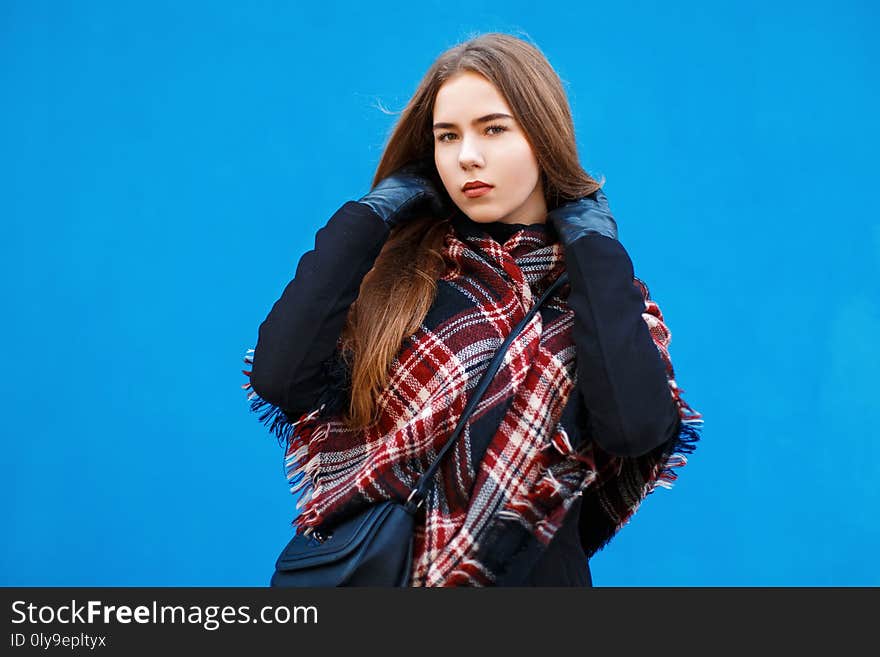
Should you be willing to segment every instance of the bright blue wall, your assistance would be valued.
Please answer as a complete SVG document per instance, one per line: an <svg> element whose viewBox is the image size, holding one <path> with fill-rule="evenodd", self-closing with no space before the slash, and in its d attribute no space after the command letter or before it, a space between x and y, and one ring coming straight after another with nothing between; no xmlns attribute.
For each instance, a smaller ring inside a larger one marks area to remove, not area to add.
<svg viewBox="0 0 880 657"><path fill-rule="evenodd" d="M0 213L5 317L0 332L7 356L1 385L4 415L0 583L8 585L265 585L294 513L276 442L246 409L240 359L316 233L338 206L366 191L393 118L377 109L378 102L399 111L436 55L473 33L497 30L527 34L542 48L568 85L584 166L608 179L606 189L637 274L647 281L673 332L672 355L685 398L705 416L704 439L672 491L659 490L592 564L596 585L878 585L874 556L880 553L876 381L880 355L876 341L880 232L876 194L878 20L872 3L703 3L588 2L560 11L535 2L353 3L303 8L304 3L117 2L0 2Z"/></svg>

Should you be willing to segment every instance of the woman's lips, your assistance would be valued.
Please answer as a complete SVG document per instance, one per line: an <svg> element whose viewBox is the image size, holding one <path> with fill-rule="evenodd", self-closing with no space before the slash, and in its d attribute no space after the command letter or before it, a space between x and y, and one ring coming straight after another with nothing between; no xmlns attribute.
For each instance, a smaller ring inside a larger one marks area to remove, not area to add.
<svg viewBox="0 0 880 657"><path fill-rule="evenodd" d="M482 196L490 192L494 187L487 185L486 186L474 187L463 191L464 195L470 198L474 198Z"/></svg>

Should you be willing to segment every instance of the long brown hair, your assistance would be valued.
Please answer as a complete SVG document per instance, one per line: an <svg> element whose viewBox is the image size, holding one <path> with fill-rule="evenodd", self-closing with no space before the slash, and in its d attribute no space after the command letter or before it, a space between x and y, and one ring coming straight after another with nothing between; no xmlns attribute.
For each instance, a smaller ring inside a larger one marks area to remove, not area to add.
<svg viewBox="0 0 880 657"><path fill-rule="evenodd" d="M579 164L573 123L567 97L557 74L539 48L517 37L502 33L485 33L455 46L442 53L427 71L391 133L374 176L372 186L411 161L425 159L433 163L432 115L435 98L443 82L464 71L476 72L494 84L506 100L536 154L548 210L565 201L589 195L601 186ZM389 367L405 338L417 330L433 302L445 264L442 253L449 217L428 216L408 221L394 228L369 273L365 276L342 333L342 349L352 373L350 405L345 420L351 428L362 428L374 422L378 396L388 384ZM432 180L449 205L453 206L435 168Z"/></svg>

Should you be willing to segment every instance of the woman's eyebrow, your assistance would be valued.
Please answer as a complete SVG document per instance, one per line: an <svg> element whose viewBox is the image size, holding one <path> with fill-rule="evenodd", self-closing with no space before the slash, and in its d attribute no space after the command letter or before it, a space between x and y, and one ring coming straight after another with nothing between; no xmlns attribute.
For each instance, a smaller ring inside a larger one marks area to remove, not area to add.
<svg viewBox="0 0 880 657"><path fill-rule="evenodd" d="M505 113L493 113L474 119L471 123L475 125L502 118L513 118L512 116ZM455 123L441 122L433 123L433 129L453 128L457 127Z"/></svg>

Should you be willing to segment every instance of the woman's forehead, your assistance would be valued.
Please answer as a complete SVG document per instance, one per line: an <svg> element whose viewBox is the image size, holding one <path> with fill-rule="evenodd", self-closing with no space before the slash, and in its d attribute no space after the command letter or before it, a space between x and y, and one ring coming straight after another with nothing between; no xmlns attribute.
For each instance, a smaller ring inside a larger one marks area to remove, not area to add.
<svg viewBox="0 0 880 657"><path fill-rule="evenodd" d="M511 115L511 110L500 91L489 80L478 74L470 72L464 72L449 79L441 85L434 102L433 113L433 121L457 124L461 122L469 123L474 120L489 114L501 113Z"/></svg>

